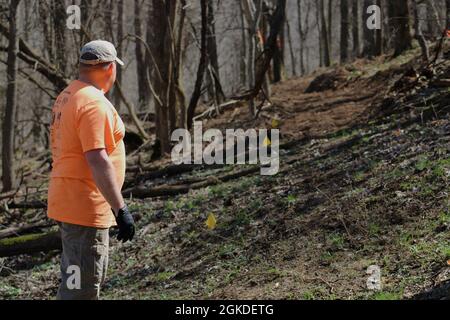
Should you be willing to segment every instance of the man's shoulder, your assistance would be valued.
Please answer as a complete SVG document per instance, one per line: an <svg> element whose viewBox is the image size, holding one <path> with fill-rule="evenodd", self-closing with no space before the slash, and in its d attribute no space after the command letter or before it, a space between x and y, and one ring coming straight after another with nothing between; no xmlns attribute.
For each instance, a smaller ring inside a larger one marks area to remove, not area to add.
<svg viewBox="0 0 450 320"><path fill-rule="evenodd" d="M85 87L81 87L75 92L74 93L72 97L75 101L80 102L79 105L86 105L86 104L98 102L98 103L105 104L107 100L103 93L103 92L92 86L83 86Z"/></svg>
<svg viewBox="0 0 450 320"><path fill-rule="evenodd" d="M93 107L104 110L104 112L113 114L115 110L114 106L111 103L105 96L103 92L95 87L82 82L78 80L74 80L59 96L64 98L65 104L69 105L76 113L81 112L85 110L91 109Z"/></svg>

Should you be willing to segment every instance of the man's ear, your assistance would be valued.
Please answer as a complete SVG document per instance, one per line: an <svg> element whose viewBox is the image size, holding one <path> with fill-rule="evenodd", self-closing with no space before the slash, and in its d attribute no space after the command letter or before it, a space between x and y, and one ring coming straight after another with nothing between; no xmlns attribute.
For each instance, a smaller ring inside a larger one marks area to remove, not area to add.
<svg viewBox="0 0 450 320"><path fill-rule="evenodd" d="M113 74L114 64L113 66L114 62L113 62L109 64L107 71L108 71L108 75L111 76Z"/></svg>

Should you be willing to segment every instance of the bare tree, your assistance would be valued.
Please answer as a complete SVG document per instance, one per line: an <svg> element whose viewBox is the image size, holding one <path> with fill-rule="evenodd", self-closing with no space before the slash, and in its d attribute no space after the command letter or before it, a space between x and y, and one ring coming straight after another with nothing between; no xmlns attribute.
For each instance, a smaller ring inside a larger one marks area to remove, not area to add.
<svg viewBox="0 0 450 320"><path fill-rule="evenodd" d="M254 87L256 79L256 57L258 53L258 48L261 41L257 42L257 39L260 40L262 39L258 36L258 27L260 23L260 17L261 19L263 0L256 0L255 2L251 0L243 0L243 4L242 8L245 16L248 28L249 49L248 66L248 80L250 88ZM253 100L249 100L249 108L251 115L256 113Z"/></svg>
<svg viewBox="0 0 450 320"><path fill-rule="evenodd" d="M333 0L328 0L327 21L328 43L330 55L330 59L333 51L332 50L333 23Z"/></svg>
<svg viewBox="0 0 450 320"><path fill-rule="evenodd" d="M134 0L134 31L136 36L135 47L136 65L137 83L138 87L139 107L147 105L149 101L149 93L147 89L146 83L146 69L147 71L146 64L143 46L141 39L143 39L143 35L141 17L141 12L142 4L140 0Z"/></svg>
<svg viewBox="0 0 450 320"><path fill-rule="evenodd" d="M341 0L340 10L341 12L341 23L340 44L340 55L341 63L345 63L348 59L348 50L349 28L349 11L348 0Z"/></svg>
<svg viewBox="0 0 450 320"><path fill-rule="evenodd" d="M414 23L415 37L417 40L421 48L423 60L428 63L430 58L429 49L425 38L422 31L422 21L420 18L420 13L419 15L420 6L424 4L422 3L424 2L417 0L413 1Z"/></svg>
<svg viewBox="0 0 450 320"><path fill-rule="evenodd" d="M2 142L2 175L3 191L6 192L12 190L15 186L15 178L13 161L14 153L14 133L17 102L17 79L18 61L17 57L18 53L19 42L18 31L18 7L20 3L20 0L11 0L9 7L9 38L7 64L7 81L6 104L3 121Z"/></svg>
<svg viewBox="0 0 450 320"><path fill-rule="evenodd" d="M264 50L261 57L258 61L257 69L256 72L255 85L247 96L247 98L253 99L257 96L262 89L264 84L266 75L276 50L277 50L277 40L280 33L282 32L284 23L286 6L286 0L277 0L277 4L274 12L270 21L270 32L266 42Z"/></svg>
<svg viewBox="0 0 450 320"><path fill-rule="evenodd" d="M323 45L323 53L324 65L327 67L331 65L331 59L329 35L327 25L325 11L325 7L324 0L320 0L319 3L320 18L321 24L322 43Z"/></svg>
<svg viewBox="0 0 450 320"><path fill-rule="evenodd" d="M66 41L65 33L66 27L66 23L65 16L66 18L65 9L65 5L63 1L59 0L52 0L51 5L51 11L52 15L55 44L55 59L52 61L59 70L60 70L64 75L66 71L67 59L65 59Z"/></svg>
<svg viewBox="0 0 450 320"><path fill-rule="evenodd" d="M297 71L295 55L292 41L292 37L290 23L288 19L286 19L287 37L289 45L289 49L291 62L292 66L292 72L295 77L297 75Z"/></svg>
<svg viewBox="0 0 450 320"><path fill-rule="evenodd" d="M285 19L285 23L283 25L283 29L278 36L276 49L275 53L273 57L273 82L276 83L284 80L285 76L285 60L284 62L285 41L284 37L285 33L284 30L287 24L287 19ZM263 1L263 18L261 22L265 22L269 19L269 22L274 18L270 12L270 8ZM268 28L266 28L260 28L264 30Z"/></svg>
<svg viewBox="0 0 450 320"><path fill-rule="evenodd" d="M446 18L447 30L450 30L450 0L446 0Z"/></svg>
<svg viewBox="0 0 450 320"><path fill-rule="evenodd" d="M375 35L374 54L377 56L382 55L384 50L383 46L384 42L382 28L380 27L375 30ZM383 12L382 8L384 7L382 4L382 0L376 0L376 4L381 10L380 15L381 13L381 18L383 21Z"/></svg>
<svg viewBox="0 0 450 320"><path fill-rule="evenodd" d="M187 120L188 128L192 127L196 108L201 95L201 87L203 82L203 78L207 67L208 62L207 53L207 40L208 18L208 9L207 0L201 0L201 34L200 55L200 59L197 71L196 81L194 87L188 107L187 112Z"/></svg>
<svg viewBox="0 0 450 320"><path fill-rule="evenodd" d="M360 34L359 30L360 30L359 8L359 1L361 0L352 0L352 25L353 47L353 56L355 57L359 57L360 53Z"/></svg>
<svg viewBox="0 0 450 320"><path fill-rule="evenodd" d="M218 58L217 44L216 40L215 21L214 6L213 1L208 1L208 19L207 40L208 58L209 62L209 66L207 74L208 84L208 89L209 95L213 100L216 105L218 105L224 101L225 97L221 84L220 79L220 74Z"/></svg>
<svg viewBox="0 0 450 320"><path fill-rule="evenodd" d="M161 147L162 154L170 152L170 133L177 127L177 105L179 100L177 98L177 85L179 76L174 43L176 43L174 36L177 16L180 12L177 10L178 0L153 0L148 23L149 42L148 55L154 66L153 70L147 69L147 72L153 71L153 77L147 77L147 84L154 95L156 101L155 105L156 121L156 135Z"/></svg>
<svg viewBox="0 0 450 320"><path fill-rule="evenodd" d="M241 39L241 46L240 72L241 84L245 86L247 85L247 67L248 63L247 56L247 45L246 28L244 12L243 3L241 0L236 0L238 3L240 11L240 17Z"/></svg>
<svg viewBox="0 0 450 320"><path fill-rule="evenodd" d="M363 55L372 58L375 56L375 31L371 29L369 29L366 22L368 21L370 15L367 10L370 6L374 4L374 0L364 0L363 11L364 15L363 24L363 36L364 40L363 45Z"/></svg>
<svg viewBox="0 0 450 320"><path fill-rule="evenodd" d="M117 46L117 50L119 57L122 57L124 53L124 42L123 44L124 38L124 0L116 1L111 1L117 4L117 41L118 45ZM114 102L117 109L120 110L120 104L121 98L116 89L113 93L114 97ZM123 73L122 68L117 68L117 79L118 83L122 83Z"/></svg>
<svg viewBox="0 0 450 320"><path fill-rule="evenodd" d="M406 50L410 49L412 46L412 39L410 31L410 22L408 0L398 0L396 1L389 1L388 4L389 8L391 29L394 35L394 56L398 56Z"/></svg>
<svg viewBox="0 0 450 320"><path fill-rule="evenodd" d="M305 15L304 13L305 19L304 25L302 21L303 11L303 0L297 0L297 9L298 27L298 31L300 39L300 48L299 52L300 68L301 75L304 75L306 73L305 62L305 49L307 37L309 30L309 21L311 6L311 2L307 2L307 9Z"/></svg>

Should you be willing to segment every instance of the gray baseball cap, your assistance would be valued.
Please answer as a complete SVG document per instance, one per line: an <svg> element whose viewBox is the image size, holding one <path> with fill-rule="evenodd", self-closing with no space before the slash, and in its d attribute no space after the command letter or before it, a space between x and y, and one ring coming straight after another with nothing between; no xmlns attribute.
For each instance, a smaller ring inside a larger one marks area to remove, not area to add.
<svg viewBox="0 0 450 320"><path fill-rule="evenodd" d="M96 65L102 63L112 62L114 61L123 67L124 62L117 57L117 52L113 44L107 41L101 40L94 40L84 45L81 50L79 62L85 64L92 65Z"/></svg>

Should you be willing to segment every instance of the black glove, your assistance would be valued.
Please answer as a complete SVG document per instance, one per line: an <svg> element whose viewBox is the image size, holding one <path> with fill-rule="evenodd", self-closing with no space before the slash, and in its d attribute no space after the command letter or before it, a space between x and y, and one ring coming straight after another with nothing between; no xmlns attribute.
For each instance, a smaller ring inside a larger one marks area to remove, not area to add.
<svg viewBox="0 0 450 320"><path fill-rule="evenodd" d="M115 216L117 224L119 228L119 232L117 238L118 240L123 242L130 241L133 239L135 232L135 227L134 220L132 216L128 210L128 208L126 205L115 214Z"/></svg>

